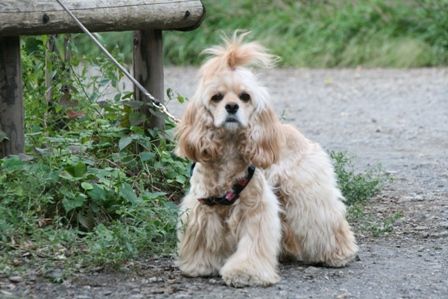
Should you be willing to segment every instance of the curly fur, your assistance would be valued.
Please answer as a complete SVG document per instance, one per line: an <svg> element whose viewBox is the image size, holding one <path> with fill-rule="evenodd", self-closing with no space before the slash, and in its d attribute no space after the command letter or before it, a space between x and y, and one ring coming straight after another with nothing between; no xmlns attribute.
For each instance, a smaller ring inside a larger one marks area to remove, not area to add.
<svg viewBox="0 0 448 299"><path fill-rule="evenodd" d="M251 65L272 66L276 59L256 42L243 43L243 35L235 34L231 39L227 39L224 46L210 48L204 52L213 56L201 67L198 88L188 105L176 132L178 141L177 154L198 162L191 179L191 187L181 204L178 229L178 266L186 276L206 276L220 274L228 285L234 286L259 285L265 286L278 282L278 257L292 257L307 263L323 263L329 266L339 267L345 265L354 258L358 250L351 229L345 218L345 207L342 194L337 186L333 168L328 156L319 145L310 141L292 126L280 123L269 103L269 94L247 66ZM236 178L243 177L250 163L258 167L252 180L240 195L240 199L233 206L209 206L199 203L198 198L221 195L228 191ZM237 111L229 112L232 106L237 106ZM244 98L245 92L251 99Z"/></svg>

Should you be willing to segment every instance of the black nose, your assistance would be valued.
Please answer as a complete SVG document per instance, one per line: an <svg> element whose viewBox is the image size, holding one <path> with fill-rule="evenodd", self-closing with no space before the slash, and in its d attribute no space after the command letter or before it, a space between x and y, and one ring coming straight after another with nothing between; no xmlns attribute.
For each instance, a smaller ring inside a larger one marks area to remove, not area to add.
<svg viewBox="0 0 448 299"><path fill-rule="evenodd" d="M226 111L230 114L234 114L238 111L239 107L238 104L234 103L228 103L230 104L226 104L225 107Z"/></svg>

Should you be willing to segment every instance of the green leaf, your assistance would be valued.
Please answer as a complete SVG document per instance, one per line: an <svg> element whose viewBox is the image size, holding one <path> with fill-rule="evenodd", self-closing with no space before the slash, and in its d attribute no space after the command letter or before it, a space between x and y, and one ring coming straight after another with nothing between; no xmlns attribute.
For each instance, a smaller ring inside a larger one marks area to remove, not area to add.
<svg viewBox="0 0 448 299"><path fill-rule="evenodd" d="M132 143L133 139L133 137L131 136L126 136L122 137L119 141L119 150L121 151L125 148L130 144Z"/></svg>
<svg viewBox="0 0 448 299"><path fill-rule="evenodd" d="M120 196L126 200L131 203L136 203L138 200L138 198L133 189L129 184L125 183L121 185L120 192Z"/></svg>
<svg viewBox="0 0 448 299"><path fill-rule="evenodd" d="M80 213L77 215L77 219L80 224L85 228L90 230L91 229L94 227L95 221L92 215L91 214L85 215L84 215Z"/></svg>
<svg viewBox="0 0 448 299"><path fill-rule="evenodd" d="M88 191L88 195L94 200L97 201L101 201L106 199L106 194L105 190L101 188L97 185L94 185L92 189L93 190Z"/></svg>
<svg viewBox="0 0 448 299"><path fill-rule="evenodd" d="M142 162L147 162L145 161L153 160L155 156L155 153L146 151L145 152L141 152L139 155Z"/></svg>
<svg viewBox="0 0 448 299"><path fill-rule="evenodd" d="M141 101L136 101L126 100L128 101L123 101L123 104L128 107L132 108L133 110L137 110L141 108L145 103Z"/></svg>
<svg viewBox="0 0 448 299"><path fill-rule="evenodd" d="M71 164L66 166L65 169L70 175L76 178L78 178L82 177L86 174L87 170L87 166L84 162L80 161L79 162L75 164Z"/></svg>
<svg viewBox="0 0 448 299"><path fill-rule="evenodd" d="M89 183L85 182L82 182L81 185L82 189L87 190L85 191L91 190L93 189L93 185Z"/></svg>
<svg viewBox="0 0 448 299"><path fill-rule="evenodd" d="M12 157L5 159L3 163L3 167L2 168L6 171L15 171L23 168L24 164L24 162L17 156L12 156Z"/></svg>
<svg viewBox="0 0 448 299"><path fill-rule="evenodd" d="M64 198L62 202L64 208L66 212L68 212L72 210L77 208L82 207L86 199L86 196L83 194L79 194L72 198Z"/></svg>
<svg viewBox="0 0 448 299"><path fill-rule="evenodd" d="M137 126L143 123L146 119L146 115L138 111L131 111L129 114L129 122L131 126Z"/></svg>
<svg viewBox="0 0 448 299"><path fill-rule="evenodd" d="M143 196L144 199L147 200L153 200L164 196L167 194L164 192L145 192Z"/></svg>
<svg viewBox="0 0 448 299"><path fill-rule="evenodd" d="M183 104L186 100L186 98L184 96L178 95L177 98L178 103Z"/></svg>
<svg viewBox="0 0 448 299"><path fill-rule="evenodd" d="M186 177L183 175L177 175L176 177L176 181L179 183L184 184L186 181Z"/></svg>

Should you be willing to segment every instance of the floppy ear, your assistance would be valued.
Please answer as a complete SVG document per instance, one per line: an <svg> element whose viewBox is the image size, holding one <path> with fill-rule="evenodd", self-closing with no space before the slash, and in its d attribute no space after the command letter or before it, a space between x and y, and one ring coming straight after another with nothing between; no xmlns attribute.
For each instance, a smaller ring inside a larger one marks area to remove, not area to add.
<svg viewBox="0 0 448 299"><path fill-rule="evenodd" d="M214 128L212 116L210 114L203 106L190 101L182 118L176 129L176 135L178 142L176 150L176 154L182 157L186 157L194 161L205 162L216 159L222 152L222 146L220 142L218 131Z"/></svg>
<svg viewBox="0 0 448 299"><path fill-rule="evenodd" d="M268 168L274 163L278 161L282 135L280 128L280 124L273 110L269 107L266 107L254 115L245 137L245 140L240 144L244 147L240 150L246 161L251 163L256 166L262 168Z"/></svg>

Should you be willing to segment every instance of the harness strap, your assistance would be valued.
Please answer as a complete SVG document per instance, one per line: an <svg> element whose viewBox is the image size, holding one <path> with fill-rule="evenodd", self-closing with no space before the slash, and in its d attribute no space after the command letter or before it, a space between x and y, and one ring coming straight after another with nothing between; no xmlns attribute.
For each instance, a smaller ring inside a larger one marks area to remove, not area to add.
<svg viewBox="0 0 448 299"><path fill-rule="evenodd" d="M237 180L232 186L232 189L228 191L222 196L218 197L214 196L206 198L199 198L198 201L209 206L213 206L218 204L223 205L231 205L239 198L240 194L245 188L249 183L253 176L255 171L256 167L252 165L248 167L246 176ZM194 168L194 163L191 168L191 173Z"/></svg>

